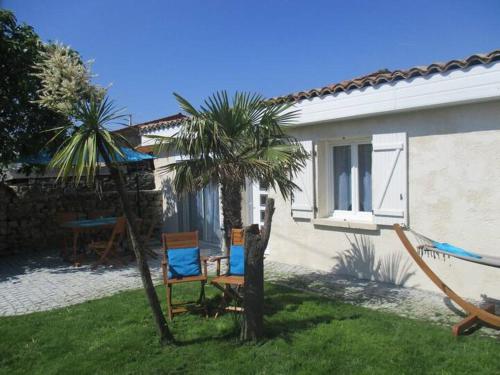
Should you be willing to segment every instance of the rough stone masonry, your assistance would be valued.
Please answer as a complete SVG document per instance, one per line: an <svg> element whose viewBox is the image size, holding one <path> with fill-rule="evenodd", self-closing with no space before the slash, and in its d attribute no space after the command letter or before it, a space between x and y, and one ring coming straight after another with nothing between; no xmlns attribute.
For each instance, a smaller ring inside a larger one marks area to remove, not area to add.
<svg viewBox="0 0 500 375"><path fill-rule="evenodd" d="M0 183L0 256L20 252L38 251L54 247L60 247L62 237L66 230L58 224L57 219L58 213L69 212L78 212L85 215L97 210L108 210L115 215L119 215L121 210L117 194L114 190L114 185L106 175L99 180L98 188L90 188L81 184L77 187L57 184L54 179L30 179ZM162 212L162 200L161 191L155 190L153 173L141 171L136 180L136 174L128 175L126 180L129 197L137 206L137 188L139 188L139 200L141 215L145 225L159 219Z"/></svg>

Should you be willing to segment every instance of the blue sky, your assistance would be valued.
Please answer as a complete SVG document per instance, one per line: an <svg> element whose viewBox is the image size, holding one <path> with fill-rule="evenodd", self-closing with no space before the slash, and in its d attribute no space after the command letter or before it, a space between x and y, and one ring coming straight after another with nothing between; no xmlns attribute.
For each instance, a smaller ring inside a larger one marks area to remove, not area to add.
<svg viewBox="0 0 500 375"><path fill-rule="evenodd" d="M136 123L178 113L179 108L171 93L177 92L196 104L215 91L220 89L258 92L266 96L274 96L325 85L385 68L394 69L465 57L473 53L489 51L500 48L500 0L461 1L457 0L381 1L360 0L345 1L274 1L212 0L208 1L98 0L0 0L3 7L14 11L19 20L31 24L44 40L56 40L70 45L81 53L84 59L95 59L93 69L99 76L95 81L104 85L111 83L110 95L118 105L126 107Z"/></svg>

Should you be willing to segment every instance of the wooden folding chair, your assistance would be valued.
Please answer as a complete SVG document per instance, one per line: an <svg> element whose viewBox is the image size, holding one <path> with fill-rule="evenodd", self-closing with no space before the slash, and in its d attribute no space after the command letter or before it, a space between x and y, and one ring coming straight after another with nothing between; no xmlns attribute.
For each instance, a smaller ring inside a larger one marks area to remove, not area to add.
<svg viewBox="0 0 500 375"><path fill-rule="evenodd" d="M76 212L61 212L63 213L58 213L56 219L57 223L61 226L68 222L82 219L86 216L82 213ZM72 241L71 232L66 231L63 236L62 241L62 247L60 252L60 256L64 259L67 259L68 257L70 247L68 244Z"/></svg>
<svg viewBox="0 0 500 375"><path fill-rule="evenodd" d="M222 256L212 257L211 260L216 262L216 277L211 280L211 284L223 292L223 298L220 307L220 311L225 311L242 312L243 308L240 306L242 301L241 290L244 285L244 229L233 229L231 233L231 243L228 255ZM225 273L221 274L221 260L227 259L227 269ZM229 306L233 300L237 305L235 306Z"/></svg>
<svg viewBox="0 0 500 375"><path fill-rule="evenodd" d="M166 293L167 311L169 320L173 319L174 315L192 310L196 310L203 309L207 315L204 286L205 287L207 280L207 258L200 256L200 252L198 236L198 231L193 232L169 233L162 233L162 239L164 251L161 265L163 274L163 280L166 287ZM189 282L200 282L200 293L197 301L189 301L179 302L174 304L172 298L172 289L174 284L186 283Z"/></svg>
<svg viewBox="0 0 500 375"><path fill-rule="evenodd" d="M89 243L89 249L93 251L98 254L99 258L92 267L94 269L99 265L105 263L113 263L110 258L114 258L115 263L124 264L120 258L118 254L118 249L121 243L126 232L126 218L123 216L118 217L110 238L108 241L97 241Z"/></svg>

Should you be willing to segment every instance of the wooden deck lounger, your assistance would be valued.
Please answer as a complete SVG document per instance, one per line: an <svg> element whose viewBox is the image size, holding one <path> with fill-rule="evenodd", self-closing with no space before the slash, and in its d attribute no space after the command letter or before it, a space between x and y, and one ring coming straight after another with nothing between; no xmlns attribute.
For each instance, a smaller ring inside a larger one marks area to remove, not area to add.
<svg viewBox="0 0 500 375"><path fill-rule="evenodd" d="M466 301L457 294L444 283L430 268L419 255L417 251L407 237L404 231L400 225L395 224L394 229L403 244L410 255L423 272L427 275L436 286L440 289L454 302L467 312L470 315L465 319L453 326L452 331L455 336L462 334L466 330L479 323L485 323L497 329L500 329L500 316L494 314L494 305L490 305L483 309L476 306Z"/></svg>

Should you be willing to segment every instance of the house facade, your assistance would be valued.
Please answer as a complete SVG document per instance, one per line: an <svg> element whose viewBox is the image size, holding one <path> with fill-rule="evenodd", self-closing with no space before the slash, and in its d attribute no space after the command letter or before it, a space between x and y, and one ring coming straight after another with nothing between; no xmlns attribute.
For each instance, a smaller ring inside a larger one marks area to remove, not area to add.
<svg viewBox="0 0 500 375"><path fill-rule="evenodd" d="M500 112L500 50L484 55L473 55L466 59L390 72L386 70L321 88L272 99L291 102L300 113L295 125L288 128L288 132L298 138L311 156L305 168L295 179L300 190L296 191L293 201L282 199L279 194L255 183L249 183L244 194L244 218L247 223L261 223L266 196L275 197L276 207L267 259L341 274L432 290L437 289L412 262L392 229L394 223L403 224L431 238L480 253L496 256L500 255ZM446 260L427 257L426 262L454 289L469 298L498 298L500 270L451 258ZM171 230L195 228L189 218L188 225L181 226L186 206L202 222L216 209L217 187L213 189L181 207L176 208L177 217L172 220ZM149 134L174 134L179 123L167 122L160 125L142 127L144 145L151 141L144 137ZM174 155L157 160L161 164L176 159ZM159 186L172 177L164 176ZM213 228L214 217L206 226ZM204 207L210 201L215 203L208 208Z"/></svg>
<svg viewBox="0 0 500 375"><path fill-rule="evenodd" d="M173 173L168 172L163 168L167 165L174 163L183 157L177 153L161 153L155 161L155 180L156 188L163 191L163 230L170 232L198 230L201 243L206 246L220 249L221 233L220 195L218 186L213 183L197 193L192 193L180 196L176 194L173 188ZM173 136L179 129L186 116L179 114L136 125L141 131L141 145L138 149L144 152L153 152L154 140L148 137L152 135Z"/></svg>

